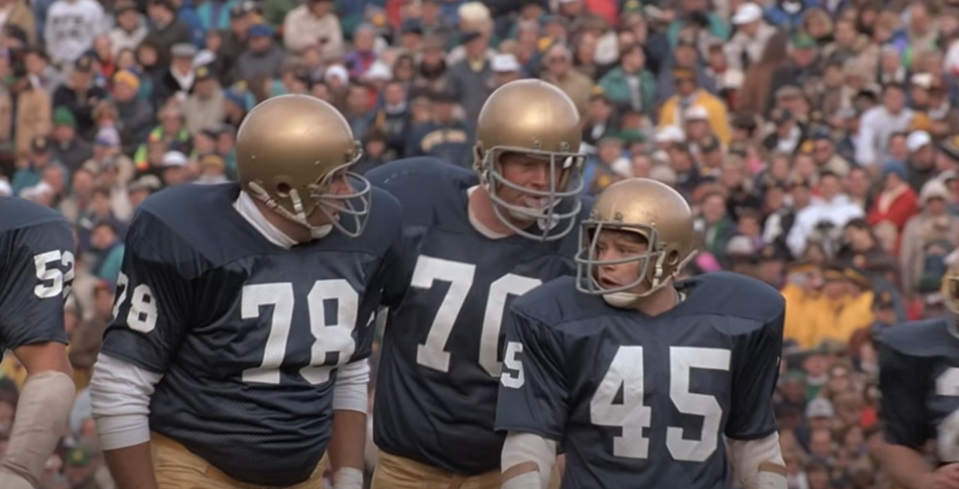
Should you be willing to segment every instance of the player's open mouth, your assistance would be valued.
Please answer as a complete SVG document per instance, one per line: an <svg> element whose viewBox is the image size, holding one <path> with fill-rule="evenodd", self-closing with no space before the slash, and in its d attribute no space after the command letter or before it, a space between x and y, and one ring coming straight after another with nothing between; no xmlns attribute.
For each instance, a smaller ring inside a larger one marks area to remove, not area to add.
<svg viewBox="0 0 959 489"><path fill-rule="evenodd" d="M620 284L607 278L600 277L598 280L600 286L607 289L619 287Z"/></svg>
<svg viewBox="0 0 959 489"><path fill-rule="evenodd" d="M540 210L545 210L549 205L549 198L545 197L540 197L526 196L523 200L524 206L530 209L539 211Z"/></svg>

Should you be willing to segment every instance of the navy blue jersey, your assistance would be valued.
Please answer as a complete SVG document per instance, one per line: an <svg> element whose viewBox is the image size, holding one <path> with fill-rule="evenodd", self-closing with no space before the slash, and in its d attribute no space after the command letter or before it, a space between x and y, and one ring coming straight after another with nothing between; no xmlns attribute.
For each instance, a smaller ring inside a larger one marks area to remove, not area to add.
<svg viewBox="0 0 959 489"><path fill-rule="evenodd" d="M130 224L113 321L106 334L102 352L163 376L151 399L150 428L179 442L238 481L255 485L289 486L307 479L322 456L331 433L333 385L337 366L369 356L374 332L370 326L375 308L396 298L393 283L399 262L400 216L397 201L383 191L375 190L367 230L354 240L335 230L325 238L285 249L271 243L231 206L240 191L236 184L209 186L189 185L162 191L143 203Z"/></svg>
<svg viewBox="0 0 959 489"><path fill-rule="evenodd" d="M885 438L889 443L920 450L930 438L937 440L937 455L940 462L947 463L959 462L959 341L948 319L931 319L885 329L879 337L879 348L881 404L881 414L885 421Z"/></svg>
<svg viewBox="0 0 959 489"><path fill-rule="evenodd" d="M51 342L67 343L64 321L64 301L69 292L75 273L74 239L70 225L62 216L51 209L20 198L0 197L0 358L4 350L32 344Z"/></svg>
<svg viewBox="0 0 959 489"><path fill-rule="evenodd" d="M496 422L498 431L532 433L566 444L566 464L562 488L672 489L677 488L716 489L729 487L724 437L741 440L761 439L777 431L771 400L778 378L784 315L784 300L776 290L753 279L725 272L698 277L676 285L687 294L686 300L661 316L647 317L638 312L609 306L601 297L576 292L573 278L565 277L546 284L515 301L506 320L506 343Z"/></svg>
<svg viewBox="0 0 959 489"><path fill-rule="evenodd" d="M578 248L576 227L566 238L547 243L537 242L517 235L493 240L478 232L468 220L468 191L479 183L473 172L435 159L419 158L389 163L369 172L366 177L398 198L403 208L406 243L414 273L403 306L390 311L385 333L374 407L374 439L381 450L462 475L474 475L498 469L503 436L493 431L498 379L501 368L501 321L511 300L544 282L575 271L572 258Z"/></svg>

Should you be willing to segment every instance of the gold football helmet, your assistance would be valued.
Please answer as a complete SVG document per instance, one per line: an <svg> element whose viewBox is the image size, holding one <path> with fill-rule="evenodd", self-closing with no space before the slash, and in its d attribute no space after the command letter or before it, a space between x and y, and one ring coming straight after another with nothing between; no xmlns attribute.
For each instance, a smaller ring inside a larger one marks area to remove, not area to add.
<svg viewBox="0 0 959 489"><path fill-rule="evenodd" d="M942 295L943 303L947 309L955 314L959 314L959 263L956 261L959 257L955 253L947 257L948 268L941 280L941 286L940 290Z"/></svg>
<svg viewBox="0 0 959 489"><path fill-rule="evenodd" d="M357 142L347 121L334 107L315 97L304 95L284 95L269 99L259 104L250 111L239 128L236 141L236 159L238 178L243 189L287 219L308 228L315 238L322 237L334 227L354 238L362 233L369 215L371 184L363 177L348 170L362 155L361 144ZM331 186L340 178L346 178L351 188L347 194L331 192ZM316 226L307 220L318 210L329 219L329 224ZM350 216L354 221L346 226L341 221L342 216Z"/></svg>
<svg viewBox="0 0 959 489"><path fill-rule="evenodd" d="M571 232L582 205L578 198L583 188L582 175L585 158L579 151L581 140L580 117L575 104L557 87L539 80L525 79L507 83L495 91L487 100L478 117L474 155L474 166L483 184L487 186L495 214L504 225L519 235L541 241L549 241L559 239ZM544 190L526 188L504 178L500 161L502 154L511 152L520 153L550 161L550 187ZM520 206L506 201L498 193L503 186L546 201L545 209ZM523 221L538 221L543 232L534 234L514 224L505 214ZM576 199L570 207L561 212L556 208L563 199Z"/></svg>
<svg viewBox="0 0 959 489"><path fill-rule="evenodd" d="M654 180L643 178L631 178L610 185L598 196L589 218L581 223L580 234L580 250L575 259L577 266L577 289L584 293L594 295L629 293L634 297L644 297L670 283L695 254L694 241L693 215L688 204L680 194L669 186ZM600 234L606 229L636 233L647 241L647 250L644 254L609 260L600 260L597 248ZM596 272L599 267L616 265L641 261L640 272L634 282L611 288L602 288L596 279ZM649 289L641 293L632 292L636 287L645 283Z"/></svg>

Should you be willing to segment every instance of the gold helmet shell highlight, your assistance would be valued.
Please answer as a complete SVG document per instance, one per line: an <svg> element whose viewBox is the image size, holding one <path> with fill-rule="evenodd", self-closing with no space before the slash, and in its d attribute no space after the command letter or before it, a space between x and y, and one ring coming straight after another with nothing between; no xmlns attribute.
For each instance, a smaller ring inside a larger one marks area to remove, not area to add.
<svg viewBox="0 0 959 489"><path fill-rule="evenodd" d="M571 232L582 205L578 198L582 190L582 174L585 158L580 151L581 137L580 116L575 104L557 87L539 80L525 79L507 83L495 91L487 100L478 116L474 154L474 167L487 187L498 219L515 233L536 240L547 241L559 239ZM519 153L548 161L551 175L549 188L543 190L529 189L503 178L500 157L505 153ZM504 186L546 201L545 210L524 207L505 201L498 193ZM533 233L514 224L507 214L520 220L540 223L541 233ZM570 199L574 204L560 211L557 207L563 199Z"/></svg>
<svg viewBox="0 0 959 489"><path fill-rule="evenodd" d="M371 184L364 178L347 170L362 156L361 145L355 140L348 122L333 106L315 97L304 95L285 95L267 99L249 112L238 130L236 144L236 159L238 179L242 188L252 196L283 216L316 232L323 226L313 226L307 220L316 210L325 213L331 225L348 235L357 236L362 233L369 212ZM347 178L351 187L351 192L334 194L330 192L331 185L337 178ZM355 221L346 226L340 221L343 216L351 216Z"/></svg>
<svg viewBox="0 0 959 489"><path fill-rule="evenodd" d="M632 178L610 185L598 196L589 218L581 223L580 233L581 247L576 257L577 269L577 288L584 293L598 295L633 291L639 284L647 284L648 290L634 296L639 297L647 295L669 283L695 254L694 239L693 214L686 200L673 188L654 180L643 178ZM613 260L600 260L597 250L599 236L605 230L637 233L648 243L646 253ZM634 282L613 288L602 288L595 279L595 272L598 267L623 264L631 262L641 262L640 272Z"/></svg>
<svg viewBox="0 0 959 489"><path fill-rule="evenodd" d="M948 310L959 315L959 263L954 262L957 257L954 252L951 256L947 257L947 262L952 261L949 265L941 280L941 285L940 289L943 301Z"/></svg>

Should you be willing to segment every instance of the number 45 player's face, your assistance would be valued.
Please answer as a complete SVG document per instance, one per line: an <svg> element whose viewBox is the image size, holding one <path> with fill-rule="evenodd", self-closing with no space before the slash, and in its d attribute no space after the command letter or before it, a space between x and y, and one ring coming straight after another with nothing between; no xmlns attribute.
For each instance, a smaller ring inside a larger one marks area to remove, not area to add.
<svg viewBox="0 0 959 489"><path fill-rule="evenodd" d="M642 235L631 232L607 229L601 231L596 243L595 260L609 262L633 258L633 260L622 263L599 265L593 270L594 277L601 287L605 289L612 289L636 282L642 270L648 249L648 243ZM649 287L645 280L632 289L625 292L636 294L643 294Z"/></svg>
<svg viewBox="0 0 959 489"><path fill-rule="evenodd" d="M563 177L563 172L558 169L552 175L553 182L550 181L552 160L548 157L539 157L518 153L504 153L500 158L502 177L506 180L522 188L542 193L559 186ZM551 200L547 197L535 195L504 185L498 189L498 194L501 199L512 205L525 208L546 211ZM529 220L529 215L509 213L512 217L519 221Z"/></svg>

